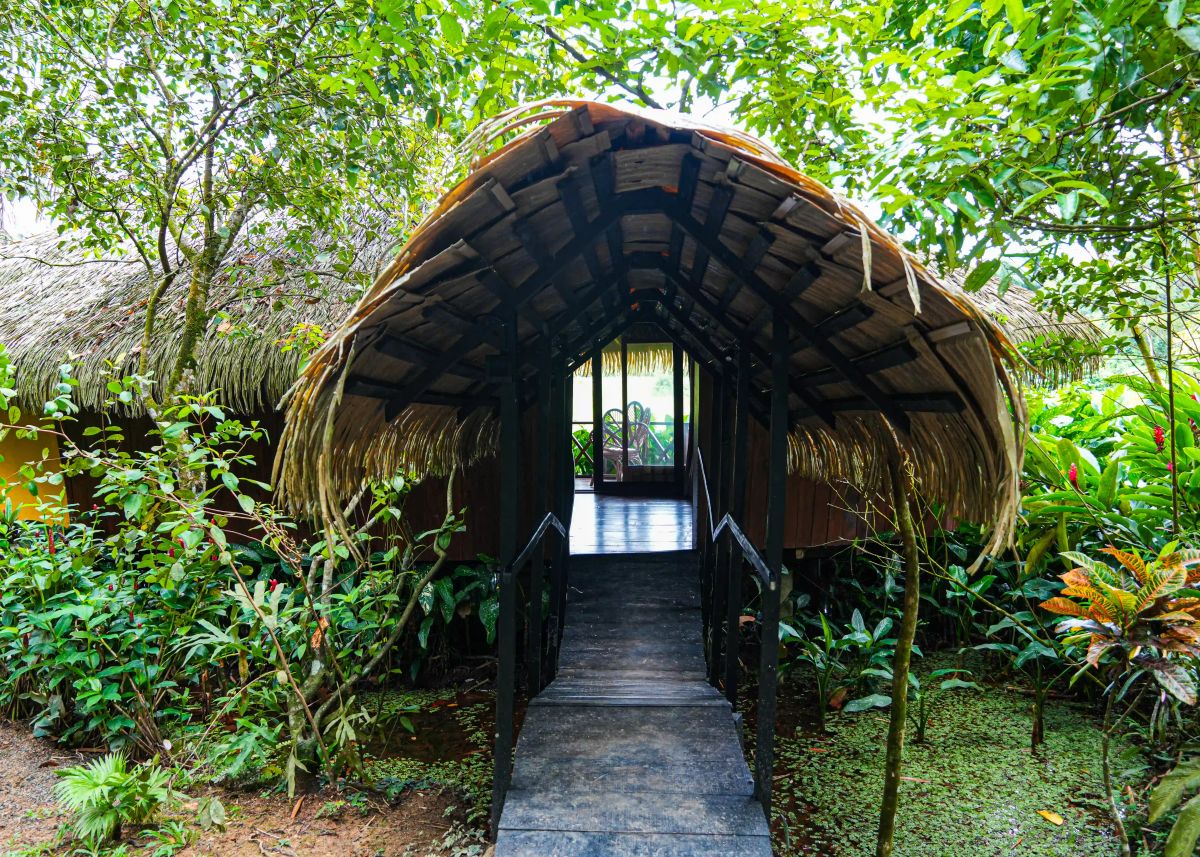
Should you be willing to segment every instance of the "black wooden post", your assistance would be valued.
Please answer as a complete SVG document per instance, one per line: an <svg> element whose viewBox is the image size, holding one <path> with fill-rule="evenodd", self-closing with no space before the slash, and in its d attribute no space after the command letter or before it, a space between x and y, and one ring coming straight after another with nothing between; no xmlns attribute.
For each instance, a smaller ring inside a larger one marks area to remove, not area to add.
<svg viewBox="0 0 1200 857"><path fill-rule="evenodd" d="M755 755L756 790L769 824L770 820L776 710L776 697L780 595L787 485L788 409L790 350L788 326L779 312L772 315L773 334L769 483L765 560L771 574L771 580L763 594L759 676L757 739Z"/></svg>
<svg viewBox="0 0 1200 857"><path fill-rule="evenodd" d="M743 347L738 351L736 389L736 408L733 423L732 469L728 511L739 524L743 523L748 462L748 414L750 390L750 356L747 348ZM728 552L727 586L725 627L725 696L736 707L739 666L739 636L742 589L742 573L743 560L741 552L731 548Z"/></svg>
<svg viewBox="0 0 1200 857"><path fill-rule="evenodd" d="M603 454L604 442L602 368L602 346L598 346L593 352L591 361L592 367L593 430L592 445L593 467L593 490L599 495L604 489L605 464Z"/></svg>
<svg viewBox="0 0 1200 857"><path fill-rule="evenodd" d="M519 520L520 434L517 372L517 325L515 313L504 324L504 353L496 364L500 399L500 509L499 558L501 565L499 585L500 607L498 637L498 665L493 797L491 822L493 837L497 829L511 775L513 746L517 612L516 606L517 570L511 566L516 558Z"/></svg>
<svg viewBox="0 0 1200 857"><path fill-rule="evenodd" d="M569 484L564 478L564 466L573 475L569 420L565 426L564 388L569 379L563 377L564 368L559 355L553 353L547 371L549 375L549 395L546 405L548 411L546 424L548 433L544 440L549 466L548 478L550 486L549 510L563 523L566 519L564 496ZM543 678L546 684L556 675L560 631L563 617L560 600L564 588L565 560L563 548L565 538L560 540L557 550L552 555L548 624L546 629L548 653Z"/></svg>
<svg viewBox="0 0 1200 857"><path fill-rule="evenodd" d="M718 460L714 468L717 473L714 501L715 511L714 519L718 521L729 511L729 500L732 464L732 427L734 412L732 398L733 388L727 367L722 367L720 384L716 393L720 407L720 417L714 446L718 452ZM710 664L710 682L716 687L723 678L723 651L728 642L725 638L725 619L728 608L730 538L721 538L716 543L714 553L712 624L712 660Z"/></svg>
<svg viewBox="0 0 1200 857"><path fill-rule="evenodd" d="M712 615L714 548L711 538L710 522L716 522L716 511L711 500L712 459L711 455L717 433L717 414L720 404L716 391L717 380L706 371L706 376L711 379L712 403L708 410L708 418L706 422L706 433L709 443L705 450L703 474L698 463L694 469L697 498L695 502L696 518L696 530L700 552L700 573L702 626L707 662L710 666L715 655L712 649Z"/></svg>
<svg viewBox="0 0 1200 857"><path fill-rule="evenodd" d="M706 462L709 484L710 516L714 525L720 520L721 505L720 490L720 475L721 467L720 444L723 411L725 406L720 366L713 373L711 386L713 403L712 407L710 457ZM716 687L719 656L720 634L720 618L723 614L723 601L720 597L717 576L719 549L715 539L710 546L705 566L706 588L708 596L707 646L709 682Z"/></svg>
<svg viewBox="0 0 1200 857"><path fill-rule="evenodd" d="M628 451L630 432L628 406L628 343L623 337L620 341L621 391L621 436L620 440L621 456L621 480L622 482L629 467L629 456Z"/></svg>
<svg viewBox="0 0 1200 857"><path fill-rule="evenodd" d="M682 493L683 489L684 459L684 423L683 404L684 400L683 379L683 365L684 355L682 350L678 344L674 344L672 352L673 386L673 409L674 413L673 424L673 478L678 490Z"/></svg>
<svg viewBox="0 0 1200 857"><path fill-rule="evenodd" d="M551 355L548 345L539 354L539 373L537 381L537 409L539 420L537 435L539 440L534 489L534 502L535 518L539 521L551 509L549 501L551 483L552 443L550 436L551 416L550 398L551 392ZM526 668L527 688L531 697L542 689L543 654L542 611L545 583L544 576L547 553L544 540L532 560L529 578L529 600L526 631Z"/></svg>

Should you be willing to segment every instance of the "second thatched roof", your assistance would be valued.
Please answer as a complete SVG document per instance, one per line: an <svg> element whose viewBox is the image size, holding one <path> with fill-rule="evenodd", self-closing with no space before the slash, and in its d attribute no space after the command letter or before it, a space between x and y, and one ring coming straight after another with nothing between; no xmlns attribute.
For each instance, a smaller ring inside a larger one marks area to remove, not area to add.
<svg viewBox="0 0 1200 857"><path fill-rule="evenodd" d="M312 325L326 332L338 325L368 282L394 252L395 242L378 218L366 218L335 243L330 239L302 259L285 248L285 223L241 236L218 274L209 298L214 317L197 349L192 391L218 393L223 404L242 414L273 409L297 377L303 349L284 346L298 325ZM77 405L88 410L99 409L110 396L105 384L111 376L133 374L138 367L150 278L143 264L130 252L115 251L97 259L79 248L78 235L51 231L0 244L0 339L15 367L19 402L29 410L54 397L61 365L68 364L79 383L73 395ZM176 357L189 273L185 266L160 304L147 367L153 378L166 378Z"/></svg>

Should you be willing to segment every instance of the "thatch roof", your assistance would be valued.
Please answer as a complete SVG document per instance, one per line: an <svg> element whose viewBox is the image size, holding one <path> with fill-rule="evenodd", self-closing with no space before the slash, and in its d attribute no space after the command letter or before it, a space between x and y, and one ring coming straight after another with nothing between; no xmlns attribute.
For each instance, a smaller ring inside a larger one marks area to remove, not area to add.
<svg viewBox="0 0 1200 857"><path fill-rule="evenodd" d="M84 409L98 409L110 395L104 386L111 373L130 374L136 371L150 280L144 267L131 252L116 251L98 259L79 249L78 236L50 231L0 245L0 344L4 344L16 368L19 399L26 408L38 408L54 395L61 364L70 363L79 384L73 398ZM286 223L240 237L215 280L209 306L222 314L214 318L207 336L198 344L193 389L197 392L220 391L222 403L243 414L274 408L297 377L302 351L282 349L279 343L299 324L313 324L327 330L337 327L361 291L363 277L369 281L394 252L395 243L378 224L368 223L357 228L346 245L354 248L354 261L348 271L339 270L337 247L321 248L314 264L303 264L281 247ZM186 267L160 304L148 369L155 378L166 378L175 359L187 287Z"/></svg>
<svg viewBox="0 0 1200 857"><path fill-rule="evenodd" d="M581 101L543 102L499 116L479 132L480 146L525 129L479 163L441 202L309 365L291 395L277 472L277 489L293 506L336 519L336 503L368 478L386 476L402 466L435 473L493 452L497 430L484 361L497 351L496 324L513 307L518 307L521 346L535 353L549 341L568 353L582 355L636 322L653 318L702 362L716 363L737 338L770 350L772 312L787 318L792 339L790 469L816 479L846 480L868 491L889 490L886 462L899 444L910 455L922 492L947 504L949 514L995 525L997 542L1007 541L1016 509L1025 414L1023 400L1005 372L1012 346L998 326L973 301L945 285L859 208L786 164L763 143L745 134L703 125L687 117ZM770 372L760 355L754 366L757 393L769 386Z"/></svg>

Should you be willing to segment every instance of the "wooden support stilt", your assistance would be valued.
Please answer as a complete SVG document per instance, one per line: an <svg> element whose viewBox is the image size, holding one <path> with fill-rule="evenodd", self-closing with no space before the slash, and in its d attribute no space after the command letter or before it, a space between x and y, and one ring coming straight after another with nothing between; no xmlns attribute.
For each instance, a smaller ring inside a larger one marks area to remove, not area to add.
<svg viewBox="0 0 1200 857"><path fill-rule="evenodd" d="M496 372L500 386L501 476L500 532L499 537L501 571L500 588L500 613L498 619L498 662L493 799L491 809L491 827L495 834L511 777L514 723L517 611L516 597L517 579L512 563L516 557L519 521L520 435L517 373L517 321L514 313L504 325L504 351Z"/></svg>
<svg viewBox="0 0 1200 857"><path fill-rule="evenodd" d="M777 693L778 636L784 531L786 516L787 480L789 371L791 351L787 320L780 312L772 316L773 339L767 523L766 527L765 560L770 576L763 592L760 651L757 738L755 754L756 791L769 824L771 807Z"/></svg>

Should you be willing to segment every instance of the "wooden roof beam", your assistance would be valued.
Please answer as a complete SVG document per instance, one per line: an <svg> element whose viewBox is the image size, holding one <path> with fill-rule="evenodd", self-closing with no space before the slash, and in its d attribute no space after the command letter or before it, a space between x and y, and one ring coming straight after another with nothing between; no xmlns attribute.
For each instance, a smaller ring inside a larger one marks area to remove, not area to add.
<svg viewBox="0 0 1200 857"><path fill-rule="evenodd" d="M812 348L866 397L899 430L906 432L910 429L910 421L905 411L883 391L866 375L860 371L809 322L797 313L788 302L784 301L776 290L754 272L745 269L737 255L721 242L718 237L711 236L703 225L677 207L669 194L661 194L660 209L670 218L679 224L693 240L707 249L708 253L734 276L739 279L775 312L779 312L791 329L796 331L804 345ZM645 204L639 197L637 204Z"/></svg>

